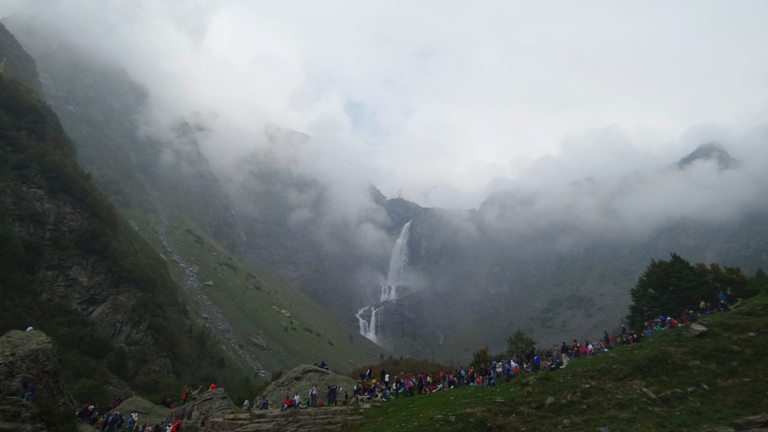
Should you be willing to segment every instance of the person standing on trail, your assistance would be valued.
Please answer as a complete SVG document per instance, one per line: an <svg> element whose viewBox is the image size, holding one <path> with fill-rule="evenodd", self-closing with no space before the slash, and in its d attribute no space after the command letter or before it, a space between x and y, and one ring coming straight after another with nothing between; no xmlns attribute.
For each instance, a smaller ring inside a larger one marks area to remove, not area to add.
<svg viewBox="0 0 768 432"><path fill-rule="evenodd" d="M539 372L541 365L541 356L534 350L533 354L534 354L533 360L532 371L533 372L537 374Z"/></svg>
<svg viewBox="0 0 768 432"><path fill-rule="evenodd" d="M371 367L369 366L365 376L365 381L371 381L373 377L373 372Z"/></svg>
<svg viewBox="0 0 768 432"><path fill-rule="evenodd" d="M566 367L569 359L569 348L568 346L564 341L560 349L560 354L562 365L562 367Z"/></svg>

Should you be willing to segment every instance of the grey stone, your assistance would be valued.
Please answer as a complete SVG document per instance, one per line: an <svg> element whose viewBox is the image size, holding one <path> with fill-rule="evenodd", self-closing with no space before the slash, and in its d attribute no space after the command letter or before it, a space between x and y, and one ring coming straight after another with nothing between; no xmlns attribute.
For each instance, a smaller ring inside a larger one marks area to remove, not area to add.
<svg viewBox="0 0 768 432"><path fill-rule="evenodd" d="M764 414L761 415L748 417L737 420L732 423L732 425L736 431L744 431L759 428L768 427L768 415Z"/></svg>
<svg viewBox="0 0 768 432"><path fill-rule="evenodd" d="M650 397L653 399L658 401L659 400L657 396L647 388L642 388L643 392L644 392Z"/></svg>
<svg viewBox="0 0 768 432"><path fill-rule="evenodd" d="M707 332L707 328L704 326L700 324L696 323L691 323L686 329L684 333L684 335L688 336L689 337L697 337Z"/></svg>

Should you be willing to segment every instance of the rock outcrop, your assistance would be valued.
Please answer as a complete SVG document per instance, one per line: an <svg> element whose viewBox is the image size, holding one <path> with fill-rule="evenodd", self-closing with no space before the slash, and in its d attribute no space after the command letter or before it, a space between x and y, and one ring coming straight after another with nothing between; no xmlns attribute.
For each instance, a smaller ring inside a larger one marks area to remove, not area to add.
<svg viewBox="0 0 768 432"><path fill-rule="evenodd" d="M240 409L235 406L229 398L224 389L220 388L215 390L210 390L202 393L195 399L182 406L175 408L166 418L165 423L172 423L178 420L188 423L200 424L201 420L206 419L221 418L225 416L240 412Z"/></svg>
<svg viewBox="0 0 768 432"><path fill-rule="evenodd" d="M160 422L164 422L172 411L170 409L160 406L140 397L132 397L122 402L122 403L117 407L109 411L109 413L119 412L127 417L130 413L134 412L138 413L138 417L141 424L148 423L154 425Z"/></svg>
<svg viewBox="0 0 768 432"><path fill-rule="evenodd" d="M31 406L26 402L20 398L16 397L0 396L0 432L43 432L47 431L45 426L34 412Z"/></svg>
<svg viewBox="0 0 768 432"><path fill-rule="evenodd" d="M36 391L34 397L35 401L40 403L62 405L74 405L74 401L61 382L59 364L59 356L52 340L41 331L32 331L26 332L14 330L0 337L0 390L4 396L20 396L25 386L35 385Z"/></svg>
<svg viewBox="0 0 768 432"><path fill-rule="evenodd" d="M292 396L298 392L302 399L306 399L309 391L314 385L318 385L319 391L319 400L324 400L327 391L327 387L333 383L341 387L341 391L337 399L340 403L343 398L344 391L348 391L351 396L355 381L348 377L336 374L327 370L315 366L307 365L300 365L284 375L278 380L272 383L259 397L265 396L275 407L288 395ZM259 399L253 401L253 407L258 407Z"/></svg>

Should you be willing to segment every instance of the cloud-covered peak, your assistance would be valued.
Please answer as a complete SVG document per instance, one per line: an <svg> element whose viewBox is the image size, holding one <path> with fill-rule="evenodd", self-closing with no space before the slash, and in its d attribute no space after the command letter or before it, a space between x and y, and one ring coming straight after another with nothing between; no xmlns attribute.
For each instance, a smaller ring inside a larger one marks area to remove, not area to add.
<svg viewBox="0 0 768 432"><path fill-rule="evenodd" d="M684 157L674 164L678 169L684 169L697 161L703 161L716 160L720 170L739 167L739 161L732 157L723 146L716 142L709 142L700 145L691 153Z"/></svg>

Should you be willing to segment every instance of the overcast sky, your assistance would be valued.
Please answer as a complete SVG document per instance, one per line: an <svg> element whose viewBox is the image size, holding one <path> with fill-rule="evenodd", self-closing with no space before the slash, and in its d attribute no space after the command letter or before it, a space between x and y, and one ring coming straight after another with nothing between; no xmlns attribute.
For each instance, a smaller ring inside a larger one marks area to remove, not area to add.
<svg viewBox="0 0 768 432"><path fill-rule="evenodd" d="M728 139L731 130L748 130L768 121L768 1L599 2L299 1L260 2L244 1L95 1L3 0L0 14L51 11L79 44L120 62L130 74L149 88L158 118L188 115L192 110L215 115L220 138L207 151L212 154L257 146L267 123L307 133L314 167L336 181L372 181L392 198L402 188L403 196L428 206L476 207L493 188L505 187L546 160L590 156L558 181L571 181L621 160L624 172L667 165L694 149L699 140Z"/></svg>

